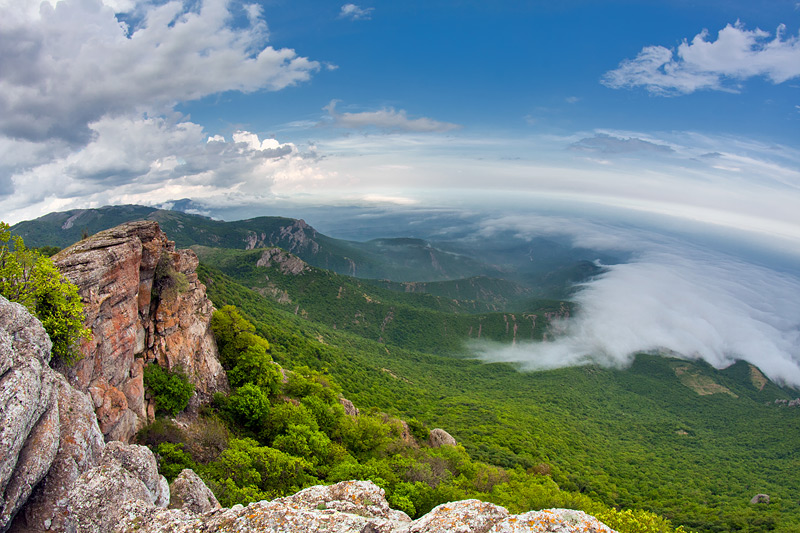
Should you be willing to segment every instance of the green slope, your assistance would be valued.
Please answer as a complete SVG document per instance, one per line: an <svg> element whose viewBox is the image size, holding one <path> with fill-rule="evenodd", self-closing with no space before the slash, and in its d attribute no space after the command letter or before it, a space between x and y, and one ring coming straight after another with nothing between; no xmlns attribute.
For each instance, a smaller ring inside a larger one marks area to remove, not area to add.
<svg viewBox="0 0 800 533"><path fill-rule="evenodd" d="M215 305L236 304L254 320L259 333L271 341L276 359L285 366L301 364L327 369L342 385L346 395L358 404L418 418L431 427L445 427L475 458L510 468L551 469L554 478L563 488L583 492L608 504L653 510L700 531L797 531L800 515L796 498L800 485L796 472L800 459L796 446L800 435L800 410L776 406L773 399L790 397L791 392L769 384L759 391L747 366L740 364L721 372L703 364L641 354L628 370L583 367L522 374L506 364L490 364L388 345L315 323L278 308L274 303L209 267L200 269ZM756 506L747 503L755 493L770 493L773 504Z"/></svg>
<svg viewBox="0 0 800 533"><path fill-rule="evenodd" d="M489 313L497 304L484 304L479 300L459 300L423 293L393 291L386 288L398 285L391 282L366 281L311 267L292 255L277 249L269 249L245 251L194 246L195 250L202 262L219 269L245 286L272 300L276 306L308 320L360 335L365 338L407 348L448 353L463 352L463 339L470 338L513 342L519 340L541 339L551 317L561 316L569 310L568 303L548 300L529 301L525 313ZM454 287L461 283L475 288L475 281L440 282ZM491 283L501 289L518 286L495 280Z"/></svg>

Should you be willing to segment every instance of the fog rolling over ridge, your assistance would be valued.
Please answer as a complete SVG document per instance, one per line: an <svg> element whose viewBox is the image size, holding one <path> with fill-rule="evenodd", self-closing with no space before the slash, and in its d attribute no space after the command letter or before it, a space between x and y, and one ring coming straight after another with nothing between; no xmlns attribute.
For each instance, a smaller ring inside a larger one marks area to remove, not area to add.
<svg viewBox="0 0 800 533"><path fill-rule="evenodd" d="M626 366L638 352L661 353L705 361L720 369L740 359L754 364L775 382L800 388L800 277L795 273L782 272L708 248L699 248L668 236L620 230L601 239L596 227L572 225L567 231L574 232L576 244L587 241L616 248L627 242L627 247L637 250L634 259L627 263L608 266L603 274L580 286L573 299L579 306L573 317L554 323L548 341L503 345L481 342L472 344L473 351L484 360L519 363L526 370L548 369L585 364Z"/></svg>

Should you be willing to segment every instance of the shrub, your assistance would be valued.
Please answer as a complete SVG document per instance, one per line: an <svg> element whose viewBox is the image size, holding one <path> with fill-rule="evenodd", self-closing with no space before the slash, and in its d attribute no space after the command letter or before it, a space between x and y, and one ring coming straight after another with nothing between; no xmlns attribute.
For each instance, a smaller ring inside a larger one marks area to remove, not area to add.
<svg viewBox="0 0 800 533"><path fill-rule="evenodd" d="M189 287L189 283L187 277L182 273L175 270L173 266L171 255L163 252L159 259L154 275L153 292L158 294L162 297L173 298L179 294L185 292Z"/></svg>
<svg viewBox="0 0 800 533"><path fill-rule="evenodd" d="M156 364L149 364L144 369L144 383L154 397L157 412L165 413L173 416L187 407L189 400L194 393L194 386L188 380L187 376L181 370L169 371Z"/></svg>
<svg viewBox="0 0 800 533"><path fill-rule="evenodd" d="M0 221L0 293L8 299L23 305L41 321L53 344L51 365L65 364L70 366L80 358L79 344L81 340L90 336L90 331L83 324L84 316L83 305L75 285L63 278L50 259L33 250L28 250L19 236L11 238L8 225Z"/></svg>
<svg viewBox="0 0 800 533"><path fill-rule="evenodd" d="M171 483L180 473L184 469L188 468L196 470L197 466L189 455L183 449L183 443L174 444L165 442L158 445L157 449L157 453L159 465L159 472Z"/></svg>

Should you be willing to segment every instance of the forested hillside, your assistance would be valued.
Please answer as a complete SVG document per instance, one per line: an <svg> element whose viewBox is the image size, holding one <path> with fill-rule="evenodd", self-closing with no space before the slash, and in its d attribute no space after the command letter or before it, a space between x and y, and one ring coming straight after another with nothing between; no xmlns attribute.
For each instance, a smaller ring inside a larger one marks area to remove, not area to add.
<svg viewBox="0 0 800 533"><path fill-rule="evenodd" d="M794 474L796 460L794 444L800 436L799 411L774 401L790 398L793 392L753 378L761 374L744 362L719 372L706 364L641 354L629 369L608 369L590 366L524 374L505 364L486 364L467 358L437 353L436 346L411 350L395 344L386 344L330 328L280 309L271 300L234 282L221 272L205 267L200 271L217 306L234 303L255 323L256 331L270 341L273 356L284 366L301 365L327 371L340 383L346 396L361 406L373 406L390 413L419 420L428 427L441 426L451 432L473 458L512 470L547 473L562 489L585 495L606 505L649 509L698 531L795 531L798 526L798 506L793 496L800 487L800 481ZM770 505L753 505L748 502L757 493L770 493ZM524 489L517 486L519 499L524 502ZM423 327L419 338L427 338Z"/></svg>
<svg viewBox="0 0 800 533"><path fill-rule="evenodd" d="M800 407L789 405L798 392L772 384L756 368L742 362L720 371L704 363L640 353L629 368L580 367L525 373L508 364L487 364L473 358L466 341L478 338L510 343L545 339L551 322L576 311L569 301L536 299L537 290L516 280L482 277L434 282L405 282L359 279L320 268L320 250L330 243L319 236L303 241L314 230L291 219L253 219L289 236L295 253L271 246L266 229L253 242L227 247L253 232L247 226L210 221L194 224L200 217L130 207L125 210L88 213L107 221L132 216L162 217L184 244L192 244L201 261L198 274L220 314L214 327L233 392L219 396L188 426L174 425L169 418L183 409L190 392L180 374L146 376L147 388L161 401L161 417L138 436L160 454L163 472L170 477L187 465L198 470L226 504L285 494L309 484L355 478L372 479L385 488L391 505L417 516L443 501L475 497L506 505L512 512L559 505L584 509L622 531L670 531L680 524L697 531L798 531L800 520L797 443L800 439ZM565 295L576 268L591 277L599 267L570 263L545 273ZM412 250L408 265L419 265L417 252L427 243L403 239L376 242L367 246ZM426 444L429 429L444 427L463 448L437 448ZM64 227L86 216L85 212L43 217ZM359 417L346 416L338 399L340 393L362 411ZM48 238L45 224L35 245L59 245L62 241ZM755 494L770 494L770 504L750 504ZM497 251L511 263L511 250Z"/></svg>

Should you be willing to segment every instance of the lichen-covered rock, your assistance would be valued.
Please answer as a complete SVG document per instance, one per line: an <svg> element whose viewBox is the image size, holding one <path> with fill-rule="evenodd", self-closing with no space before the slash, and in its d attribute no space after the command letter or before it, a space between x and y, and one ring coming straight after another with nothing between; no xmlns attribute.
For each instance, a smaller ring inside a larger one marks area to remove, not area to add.
<svg viewBox="0 0 800 533"><path fill-rule="evenodd" d="M57 452L59 426L57 402L57 375L49 366L51 343L42 325L22 306L0 297L0 531L5 531L14 516L29 496L33 489L46 474Z"/></svg>
<svg viewBox="0 0 800 533"><path fill-rule="evenodd" d="M203 513L212 510L221 508L220 504L212 492L205 484L201 478L191 469L184 469L169 486L170 494L169 509L183 509L197 513Z"/></svg>
<svg viewBox="0 0 800 533"><path fill-rule="evenodd" d="M142 481L150 494L150 502L159 507L166 507L170 499L169 485L164 477L158 473L158 465L155 457L148 447L132 444L126 445L118 441L112 441L105 447L101 462L105 464L116 462L129 472Z"/></svg>
<svg viewBox="0 0 800 533"><path fill-rule="evenodd" d="M593 517L583 512L569 509L549 509L541 511L533 511L519 515L511 516L503 520L491 528L488 533L616 533L612 529Z"/></svg>
<svg viewBox="0 0 800 533"><path fill-rule="evenodd" d="M429 441L430 447L440 447L444 445L456 445L457 443L455 439L446 431L440 428L436 428L430 431Z"/></svg>
<svg viewBox="0 0 800 533"><path fill-rule="evenodd" d="M15 519L10 531L63 531L66 511L64 505L67 492L79 476L99 463L105 444L94 413L94 409L87 395L71 387L63 377L58 375L59 446L57 453L46 475Z"/></svg>
<svg viewBox="0 0 800 533"><path fill-rule="evenodd" d="M389 509L382 489L367 481L349 481L330 486L314 486L288 497L225 509L210 510L202 514L183 509L156 509L141 502L126 502L120 513L119 531L126 533L155 533L165 531L176 533L204 532L209 533L291 533L301 531L308 533L335 532L348 533L469 533L541 532L560 533L614 533L591 516L578 511L554 509L511 516L505 508L476 500L468 500L440 505L416 521L411 521L405 514Z"/></svg>
<svg viewBox="0 0 800 533"><path fill-rule="evenodd" d="M177 251L155 221L139 221L129 223L98 233L62 251L53 258L55 264L66 278L77 285L84 304L86 326L92 330L92 337L80 346L84 357L74 367L63 370L75 387L91 394L103 434L107 441L116 440L127 442L149 418L148 405L144 398L143 365L154 361L169 369L183 368L198 393L193 400L193 406L210 399L214 392L228 390L227 378L218 360L216 345L209 328L213 308L195 272L198 263L196 255L188 250Z"/></svg>
<svg viewBox="0 0 800 533"><path fill-rule="evenodd" d="M114 461L88 470L78 478L66 496L66 510L65 531L87 533L104 533L118 530L121 510L125 502L132 500L144 502L151 505L151 495L144 483L130 472Z"/></svg>
<svg viewBox="0 0 800 533"><path fill-rule="evenodd" d="M361 516L383 518L405 522L410 522L410 518L405 513L391 509L386 501L384 490L370 481L346 481L328 486L316 486L310 487L290 496L275 501L283 502L290 506L306 509L316 509L324 505L325 509L331 509L346 513L356 514Z"/></svg>
<svg viewBox="0 0 800 533"><path fill-rule="evenodd" d="M443 504L436 507L427 514L415 521L408 531L410 533L485 533L509 515L506 509L497 505L473 499Z"/></svg>

